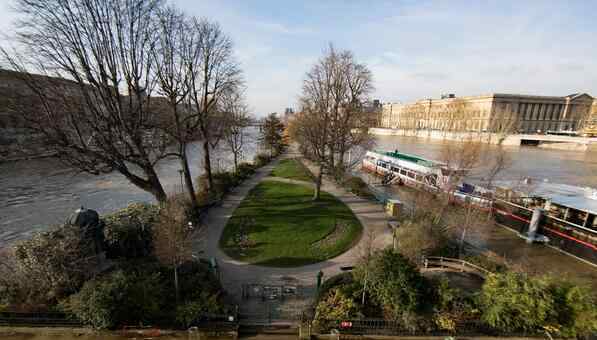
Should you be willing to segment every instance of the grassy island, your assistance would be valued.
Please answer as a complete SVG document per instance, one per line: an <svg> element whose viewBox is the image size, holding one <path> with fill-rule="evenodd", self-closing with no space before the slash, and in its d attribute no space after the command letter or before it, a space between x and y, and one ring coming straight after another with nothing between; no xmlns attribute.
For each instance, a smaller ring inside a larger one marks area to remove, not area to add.
<svg viewBox="0 0 597 340"><path fill-rule="evenodd" d="M235 211L227 224L220 240L220 246L229 256L248 263L268 266L285 267L299 266L319 262L339 255L350 248L361 234L362 226L350 209L342 202L330 194L323 192L320 200L312 201L313 189L309 186L270 181L264 181L254 188Z"/></svg>

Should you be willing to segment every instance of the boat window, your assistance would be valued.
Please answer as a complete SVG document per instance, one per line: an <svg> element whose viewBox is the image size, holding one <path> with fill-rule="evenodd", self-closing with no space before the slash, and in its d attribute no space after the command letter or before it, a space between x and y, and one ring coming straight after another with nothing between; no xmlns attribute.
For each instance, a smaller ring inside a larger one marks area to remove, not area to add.
<svg viewBox="0 0 597 340"><path fill-rule="evenodd" d="M407 173L408 172L404 169L401 169L400 172L401 175L406 175Z"/></svg>
<svg viewBox="0 0 597 340"><path fill-rule="evenodd" d="M413 172L409 172L408 171L407 176L411 178L415 178L415 174Z"/></svg>
<svg viewBox="0 0 597 340"><path fill-rule="evenodd" d="M399 168L392 166L391 169L393 171L398 172L399 170Z"/></svg>

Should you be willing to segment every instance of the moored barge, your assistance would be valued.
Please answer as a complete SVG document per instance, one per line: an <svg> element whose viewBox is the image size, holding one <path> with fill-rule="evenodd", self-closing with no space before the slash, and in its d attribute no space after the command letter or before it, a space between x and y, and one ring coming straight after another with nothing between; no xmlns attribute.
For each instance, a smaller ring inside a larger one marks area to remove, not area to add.
<svg viewBox="0 0 597 340"><path fill-rule="evenodd" d="M482 208L488 208L492 210L498 223L515 230L530 241L541 240L552 246L597 265L597 190L588 188L545 182L535 182L528 180L521 183L505 182L496 182L496 188L490 189L466 183L459 183L456 190L449 187L454 185L451 176L458 174L458 178L462 177L460 172L467 170L450 168L444 163L426 159L418 156L399 152L368 151L362 162L363 169L384 177L384 184L403 184L435 193L444 192L461 201L468 201ZM535 233L546 237L534 237Z"/></svg>

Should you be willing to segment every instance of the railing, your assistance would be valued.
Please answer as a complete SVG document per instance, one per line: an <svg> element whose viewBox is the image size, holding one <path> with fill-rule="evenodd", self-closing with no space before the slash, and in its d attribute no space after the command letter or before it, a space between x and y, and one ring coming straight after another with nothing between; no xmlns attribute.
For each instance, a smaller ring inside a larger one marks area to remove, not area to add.
<svg viewBox="0 0 597 340"><path fill-rule="evenodd" d="M82 324L80 321L70 317L66 314L62 313L31 313L9 312L0 312L0 325L19 326L47 326L51 327L70 326L81 326Z"/></svg>
<svg viewBox="0 0 597 340"><path fill-rule="evenodd" d="M461 259L442 257L429 256L423 258L423 262L424 268L443 268L455 270L462 272L472 273L483 277L493 273L492 272L475 264L469 262Z"/></svg>

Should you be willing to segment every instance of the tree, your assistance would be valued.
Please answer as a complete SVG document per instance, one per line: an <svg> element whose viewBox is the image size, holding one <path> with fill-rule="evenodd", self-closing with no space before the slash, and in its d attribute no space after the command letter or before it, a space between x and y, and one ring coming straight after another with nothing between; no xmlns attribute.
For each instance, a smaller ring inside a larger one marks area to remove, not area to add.
<svg viewBox="0 0 597 340"><path fill-rule="evenodd" d="M196 135L190 127L190 119L193 113L189 104L189 95L190 91L189 82L190 78L186 63L189 59L189 55L196 49L196 42L187 35L190 25L187 18L175 8L170 7L161 10L158 14L157 44L152 55L156 65L155 69L156 75L158 92L166 98L168 108L167 113L162 117L163 121L161 125L163 129L177 144L177 153L172 153L179 158L190 203L195 211L199 208L191 175L187 152L187 146Z"/></svg>
<svg viewBox="0 0 597 340"><path fill-rule="evenodd" d="M243 151L248 137L247 132L247 128L250 122L250 118L247 107L243 100L242 95L238 93L233 93L229 96L226 97L224 101L223 109L225 113L224 128L224 140L226 145L233 155L234 171L238 173L238 163L242 158Z"/></svg>
<svg viewBox="0 0 597 340"><path fill-rule="evenodd" d="M233 55L233 46L231 40L222 30L219 24L205 19L200 20L194 19L187 33L195 46L186 62L186 69L188 73L190 88L190 103L195 107L191 125L192 129L197 129L203 142L204 159L203 164L207 180L207 187L208 193L213 186L213 181L210 154L210 149L217 145L223 134L222 113L221 106L223 98L236 92L242 84L242 75L238 64Z"/></svg>
<svg viewBox="0 0 597 340"><path fill-rule="evenodd" d="M183 201L179 198L171 198L162 208L159 215L157 225L153 227L153 235L155 255L160 263L173 268L176 302L179 303L179 282L178 269L183 263L192 259L192 247L191 240L194 229L193 223L189 221L187 212Z"/></svg>
<svg viewBox="0 0 597 340"><path fill-rule="evenodd" d="M332 288L326 295L317 305L314 318L317 325L324 328L328 327L335 322L354 318L358 316L358 309L356 303L351 298L346 296L339 288Z"/></svg>
<svg viewBox="0 0 597 340"><path fill-rule="evenodd" d="M546 325L554 312L554 301L548 290L548 282L542 278L533 278L520 273L508 272L503 274L493 274L487 277L479 297L482 310L482 319L491 326L501 331L507 332L520 331L535 332Z"/></svg>
<svg viewBox="0 0 597 340"><path fill-rule="evenodd" d="M405 257L389 248L375 254L367 276L371 294L384 308L389 317L396 320L421 311L426 304L425 296L429 291L429 285L425 278L419 273L418 268ZM365 273L362 268L358 268L355 274L359 281L364 282L365 277Z"/></svg>
<svg viewBox="0 0 597 340"><path fill-rule="evenodd" d="M278 118L276 113L272 113L264 119L263 124L261 128L261 134L260 141L263 147L269 149L271 158L272 157L280 152L284 148L283 138L284 126L279 118Z"/></svg>
<svg viewBox="0 0 597 340"><path fill-rule="evenodd" d="M24 52L11 54L3 49L3 54L11 68L21 72L23 81L31 91L36 101L32 108L21 112L30 129L44 136L46 147L74 167L94 175L116 170L138 187L149 192L159 201L166 201L166 195L154 167L158 161L166 157L165 148L168 142L154 126L155 114L151 97L155 82L151 52L155 45L155 15L161 4L161 0L75 0L71 1L49 0L16 0L15 9L23 16L16 37ZM44 83L28 73L33 71L70 80L46 78ZM23 109L16 104L15 110Z"/></svg>
<svg viewBox="0 0 597 340"><path fill-rule="evenodd" d="M372 78L371 73L364 64L357 63L350 51L337 52L331 44L324 55L307 73L303 82L302 93L300 100L302 113L297 116L292 135L295 140L301 144L301 150L318 163L319 167L319 174L317 178L314 198L318 200L324 171L334 172L339 168L341 172L344 167L344 156L353 146L362 144L368 140L365 123L368 117L362 105L366 96L372 89Z"/></svg>

